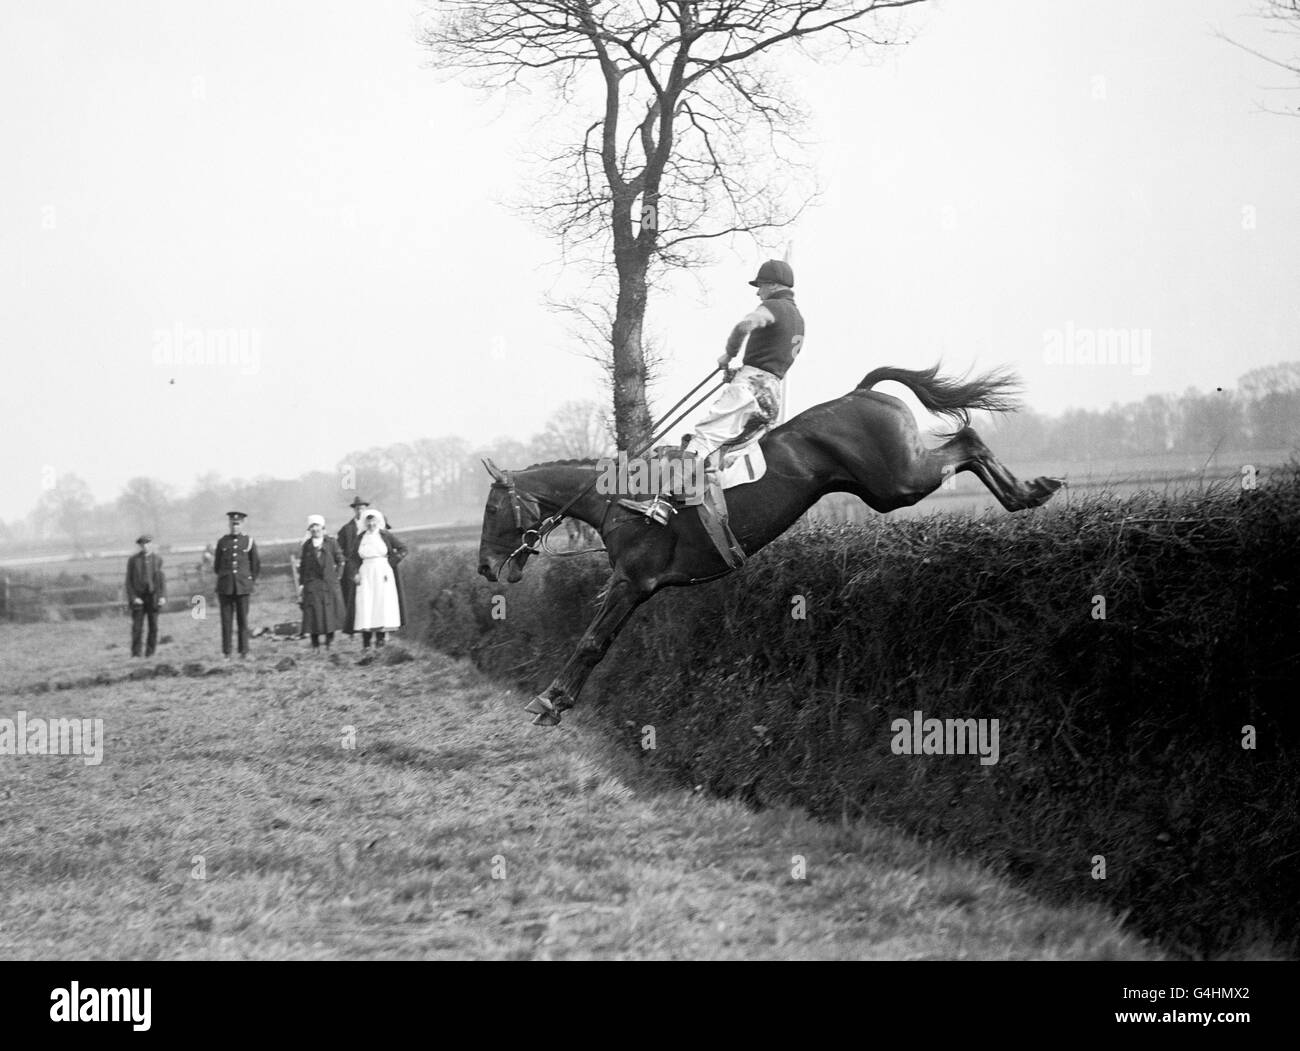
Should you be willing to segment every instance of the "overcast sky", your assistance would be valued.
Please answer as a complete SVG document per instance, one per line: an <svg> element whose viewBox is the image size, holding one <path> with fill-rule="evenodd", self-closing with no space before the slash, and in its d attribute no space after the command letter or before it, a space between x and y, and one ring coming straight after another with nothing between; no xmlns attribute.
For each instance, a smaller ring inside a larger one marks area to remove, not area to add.
<svg viewBox="0 0 1300 1051"><path fill-rule="evenodd" d="M155 476L185 492L207 470L240 479L332 468L351 449L454 433L476 442L537 432L560 402L601 395L601 377L543 301L561 278L554 246L503 203L528 190L519 157L549 140L528 99L492 100L440 77L416 41L418 2L103 3L5 0L0 17L0 349L3 356L0 518L28 513L51 472L80 474L103 501L135 475ZM1251 0L948 0L915 17L916 39L875 63L784 64L813 115L811 153L826 194L789 234L808 336L787 392L792 411L844 393L875 365L1017 366L1033 408L1048 412L1234 383L1250 367L1300 358L1300 120L1262 113L1297 97L1277 90L1287 76L1215 37L1216 27L1253 46L1276 49ZM753 296L746 284L761 257L744 243L651 307L650 325L671 356L657 396L664 407L703 376ZM1112 329L1136 330L1151 359L1096 367L1051 354ZM195 333L237 332L233 364L187 364L178 352Z"/></svg>

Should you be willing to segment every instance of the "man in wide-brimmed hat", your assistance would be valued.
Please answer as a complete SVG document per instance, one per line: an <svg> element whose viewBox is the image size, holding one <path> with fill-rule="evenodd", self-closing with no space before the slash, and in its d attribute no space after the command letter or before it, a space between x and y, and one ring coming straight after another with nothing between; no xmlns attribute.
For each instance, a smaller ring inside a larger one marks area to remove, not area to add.
<svg viewBox="0 0 1300 1051"><path fill-rule="evenodd" d="M232 651L232 622L238 621L238 651L242 659L248 656L248 613L250 600L260 569L260 558L255 542L243 532L243 523L247 516L243 511L228 511L229 531L216 542L213 566L217 579L217 591L220 607L223 655L229 659Z"/></svg>
<svg viewBox="0 0 1300 1051"><path fill-rule="evenodd" d="M165 581L162 558L153 552L153 537L147 533L137 537L138 551L128 559L125 587L132 617L131 657L140 657L144 625L147 618L148 630L143 655L149 657L155 654L158 636L158 615L165 602Z"/></svg>
<svg viewBox="0 0 1300 1051"><path fill-rule="evenodd" d="M361 523L362 516L371 504L358 495L354 497L350 505L354 513L353 517L338 530L337 542L345 562L350 559L359 534L363 527ZM349 635L353 633L351 613L354 609L353 600L355 581L351 579L351 574L345 571L341 584L346 613L342 625L342 630Z"/></svg>

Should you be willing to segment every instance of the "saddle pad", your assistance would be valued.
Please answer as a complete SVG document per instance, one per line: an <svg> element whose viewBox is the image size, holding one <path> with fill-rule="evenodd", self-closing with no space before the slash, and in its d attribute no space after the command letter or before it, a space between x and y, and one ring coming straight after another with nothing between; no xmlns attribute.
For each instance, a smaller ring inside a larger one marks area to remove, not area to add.
<svg viewBox="0 0 1300 1051"><path fill-rule="evenodd" d="M719 475L720 484L724 490L753 482L762 478L766 469L766 462L760 445L755 442L738 451L727 455Z"/></svg>

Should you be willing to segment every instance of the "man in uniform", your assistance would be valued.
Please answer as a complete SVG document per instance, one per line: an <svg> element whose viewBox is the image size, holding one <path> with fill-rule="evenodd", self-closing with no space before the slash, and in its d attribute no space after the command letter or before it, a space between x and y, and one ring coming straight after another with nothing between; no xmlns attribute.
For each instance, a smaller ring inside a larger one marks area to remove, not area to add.
<svg viewBox="0 0 1300 1051"><path fill-rule="evenodd" d="M137 538L138 552L129 557L126 573L125 587L132 617L131 657L140 657L144 623L147 617L148 631L143 655L149 657L155 654L158 635L158 615L165 602L165 579L162 559L152 551L153 537L146 534Z"/></svg>
<svg viewBox="0 0 1300 1051"><path fill-rule="evenodd" d="M370 504L357 495L350 505L354 512L354 517L340 528L337 535L338 544L346 567L361 530L361 518ZM342 629L347 634L353 634L351 619L351 612L354 608L355 581L350 579L350 572L345 570L341 583L346 613Z"/></svg>
<svg viewBox="0 0 1300 1051"><path fill-rule="evenodd" d="M229 659L232 651L232 620L238 619L238 648L241 658L246 658L248 653L248 612L250 599L257 577L260 573L260 559L255 542L243 533L243 522L247 515L238 511L231 511L227 514L230 531L217 541L213 563L217 579L217 592L220 606L223 654Z"/></svg>

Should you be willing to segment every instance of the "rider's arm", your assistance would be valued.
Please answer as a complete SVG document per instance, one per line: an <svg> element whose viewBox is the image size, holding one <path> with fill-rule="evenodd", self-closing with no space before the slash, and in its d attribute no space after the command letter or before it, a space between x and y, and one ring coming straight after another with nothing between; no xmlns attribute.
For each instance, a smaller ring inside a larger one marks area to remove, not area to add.
<svg viewBox="0 0 1300 1051"><path fill-rule="evenodd" d="M748 314L735 325L727 341L724 355L718 359L720 367L727 367L729 360L738 353L745 340L752 331L775 322L775 317L765 306L761 305L756 309Z"/></svg>

